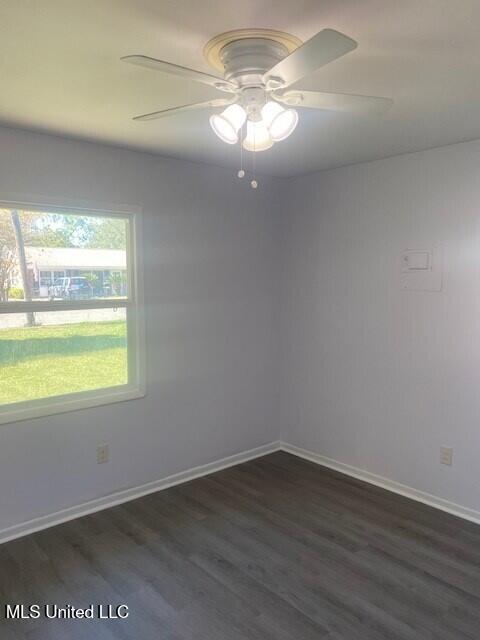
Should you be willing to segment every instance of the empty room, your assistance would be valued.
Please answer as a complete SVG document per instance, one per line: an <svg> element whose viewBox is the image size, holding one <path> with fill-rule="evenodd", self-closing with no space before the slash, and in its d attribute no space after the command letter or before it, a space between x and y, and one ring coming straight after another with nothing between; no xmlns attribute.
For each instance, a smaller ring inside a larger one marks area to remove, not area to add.
<svg viewBox="0 0 480 640"><path fill-rule="evenodd" d="M480 640L480 3L476 0L244 0L1 0L0 11L0 640Z"/></svg>

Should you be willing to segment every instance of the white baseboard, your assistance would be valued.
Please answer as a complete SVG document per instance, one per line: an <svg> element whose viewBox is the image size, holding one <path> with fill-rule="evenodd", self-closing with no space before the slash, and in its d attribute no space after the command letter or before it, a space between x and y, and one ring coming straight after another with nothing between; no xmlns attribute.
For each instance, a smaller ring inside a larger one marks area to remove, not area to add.
<svg viewBox="0 0 480 640"><path fill-rule="evenodd" d="M0 530L0 544L92 513L118 505L132 500L212 473L281 450L369 483L475 523L480 524L480 512L446 500L389 479L284 442L272 442L255 448L142 485L117 492L94 500L43 516Z"/></svg>
<svg viewBox="0 0 480 640"><path fill-rule="evenodd" d="M280 449L289 453L363 481L380 487L395 493L422 503L478 524L480 524L480 512L419 490L395 481L352 466L285 442L280 442Z"/></svg>
<svg viewBox="0 0 480 640"><path fill-rule="evenodd" d="M273 442L200 466L195 467L143 485L116 492L100 498L46 515L0 530L0 544L92 513L118 505L132 500L212 473L271 453L280 449L280 442Z"/></svg>

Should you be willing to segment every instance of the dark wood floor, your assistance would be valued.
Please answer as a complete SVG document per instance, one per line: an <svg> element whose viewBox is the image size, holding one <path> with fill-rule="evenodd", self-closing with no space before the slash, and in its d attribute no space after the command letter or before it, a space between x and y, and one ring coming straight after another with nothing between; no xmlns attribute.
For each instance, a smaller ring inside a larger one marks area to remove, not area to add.
<svg viewBox="0 0 480 640"><path fill-rule="evenodd" d="M54 603L79 607L93 603L128 604L131 616L124 621L39 620L0 621L0 640L320 640L455 640L480 638L480 527L280 452L0 546L0 601L14 603Z"/></svg>

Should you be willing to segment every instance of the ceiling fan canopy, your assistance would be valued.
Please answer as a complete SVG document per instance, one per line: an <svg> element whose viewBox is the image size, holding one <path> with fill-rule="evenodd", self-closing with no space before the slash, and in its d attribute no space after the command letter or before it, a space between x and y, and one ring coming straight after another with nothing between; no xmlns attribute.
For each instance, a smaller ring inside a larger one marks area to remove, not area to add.
<svg viewBox="0 0 480 640"><path fill-rule="evenodd" d="M210 115L210 125L219 138L229 144L234 144L243 138L242 145L248 151L258 152L271 148L273 144L287 138L294 130L298 122L298 113L294 107L366 114L370 113L377 114L385 112L393 102L387 98L288 89L303 78L325 65L355 49L358 44L346 35L331 29L324 29L303 44L298 38L287 33L262 29L245 29L220 34L205 44L204 55L207 61L222 77L201 72L164 61L141 55L125 56L122 60L131 64L178 76L208 85L228 95L224 97L203 102L178 106L135 117L135 121L147 121L165 117L192 110L224 107L224 111Z"/></svg>

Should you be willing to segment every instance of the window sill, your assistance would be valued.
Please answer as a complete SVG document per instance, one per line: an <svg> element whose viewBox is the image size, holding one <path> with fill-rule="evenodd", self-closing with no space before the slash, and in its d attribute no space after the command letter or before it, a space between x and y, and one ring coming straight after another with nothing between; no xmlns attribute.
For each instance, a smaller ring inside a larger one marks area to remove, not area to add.
<svg viewBox="0 0 480 640"><path fill-rule="evenodd" d="M4 405L0 409L0 424L4 424L50 416L85 409L141 398L146 395L145 389L138 386L123 385L95 391L82 392L49 398Z"/></svg>

